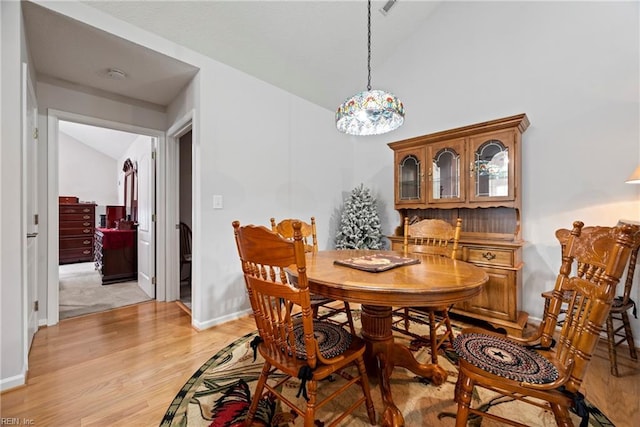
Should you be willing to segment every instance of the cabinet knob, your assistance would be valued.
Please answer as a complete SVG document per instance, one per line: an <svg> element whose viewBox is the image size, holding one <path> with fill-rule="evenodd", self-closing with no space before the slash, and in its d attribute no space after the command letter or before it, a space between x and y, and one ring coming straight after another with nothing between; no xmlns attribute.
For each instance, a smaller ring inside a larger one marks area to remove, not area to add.
<svg viewBox="0 0 640 427"><path fill-rule="evenodd" d="M90 219L90 216L89 215L85 215L84 214L83 219Z"/></svg>
<svg viewBox="0 0 640 427"><path fill-rule="evenodd" d="M496 258L496 255L490 252L486 252L482 254L483 258L484 258L489 261L490 261Z"/></svg>
<svg viewBox="0 0 640 427"><path fill-rule="evenodd" d="M87 255L88 254L91 252L89 250L85 250L84 252L83 250L83 254Z"/></svg>
<svg viewBox="0 0 640 427"><path fill-rule="evenodd" d="M86 234L91 232L91 230L89 229L84 229L83 232L84 233Z"/></svg>
<svg viewBox="0 0 640 427"><path fill-rule="evenodd" d="M91 241L89 240L84 240L83 243L85 245L87 245L91 243Z"/></svg>

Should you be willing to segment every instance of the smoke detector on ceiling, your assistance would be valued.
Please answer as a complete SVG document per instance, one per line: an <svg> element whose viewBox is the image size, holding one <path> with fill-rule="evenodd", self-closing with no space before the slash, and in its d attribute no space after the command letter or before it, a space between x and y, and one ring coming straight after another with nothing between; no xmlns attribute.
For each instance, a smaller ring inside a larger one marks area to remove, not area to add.
<svg viewBox="0 0 640 427"><path fill-rule="evenodd" d="M127 74L123 71L119 69L115 68L110 68L106 70L106 76L111 79L116 80L124 80L127 76Z"/></svg>

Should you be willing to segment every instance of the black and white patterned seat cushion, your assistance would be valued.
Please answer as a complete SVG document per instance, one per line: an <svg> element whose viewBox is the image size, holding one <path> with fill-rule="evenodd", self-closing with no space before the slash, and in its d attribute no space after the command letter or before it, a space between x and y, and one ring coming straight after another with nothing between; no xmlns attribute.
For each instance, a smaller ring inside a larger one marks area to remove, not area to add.
<svg viewBox="0 0 640 427"><path fill-rule="evenodd" d="M469 363L493 374L516 381L539 384L544 384L552 382L559 378L559 374L555 366L536 352L509 340L497 336L475 333L459 335L454 341L454 348L458 355Z"/></svg>
<svg viewBox="0 0 640 427"><path fill-rule="evenodd" d="M325 358L332 358L340 355L350 347L353 337L350 333L341 326L329 322L313 320L314 333L321 355ZM294 323L294 332L296 351L296 357L303 359L307 358L304 340L304 329L301 321Z"/></svg>

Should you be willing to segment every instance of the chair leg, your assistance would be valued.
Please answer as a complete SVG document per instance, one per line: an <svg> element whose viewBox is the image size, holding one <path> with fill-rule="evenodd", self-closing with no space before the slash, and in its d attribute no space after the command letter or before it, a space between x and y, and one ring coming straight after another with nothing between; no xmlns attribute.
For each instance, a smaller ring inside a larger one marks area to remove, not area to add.
<svg viewBox="0 0 640 427"><path fill-rule="evenodd" d="M245 421L244 425L247 427L251 426L257 410L258 405L262 395L263 390L271 368L271 363L265 362L263 366L262 371L257 384Z"/></svg>
<svg viewBox="0 0 640 427"><path fill-rule="evenodd" d="M344 301L344 308L346 312L347 320L351 334L355 336L356 336L356 332L350 307L349 303L346 301Z"/></svg>
<svg viewBox="0 0 640 427"><path fill-rule="evenodd" d="M627 345L629 346L630 355L632 359L637 360L638 358L633 337L633 335L629 319L628 312L624 311L626 312L621 313L624 327L625 335L627 341Z"/></svg>
<svg viewBox="0 0 640 427"><path fill-rule="evenodd" d="M474 384L472 380L460 371L456 385L455 392L455 396L454 400L458 403L455 427L467 427L467 421L470 411L470 406Z"/></svg>
<svg viewBox="0 0 640 427"><path fill-rule="evenodd" d="M568 408L562 405L555 403L551 403L550 405L556 421L558 427L573 427L574 425L571 419Z"/></svg>
<svg viewBox="0 0 640 427"><path fill-rule="evenodd" d="M409 329L409 309L410 308L406 307L404 309L404 322L405 330L408 331Z"/></svg>
<svg viewBox="0 0 640 427"><path fill-rule="evenodd" d="M371 396L370 386L367 373L365 368L364 359L361 357L355 361L359 372L360 378L360 382L363 392L365 396L365 404L370 423L373 425L376 425L376 418L375 411L373 403Z"/></svg>
<svg viewBox="0 0 640 427"><path fill-rule="evenodd" d="M304 427L314 427L315 419L315 408L317 393L317 381L313 380L309 380L306 385L309 400L306 403L306 407L304 421Z"/></svg>
<svg viewBox="0 0 640 427"><path fill-rule="evenodd" d="M448 339L452 347L454 340L454 336L452 327L449 315L449 309L442 311L442 315L445 323L448 336Z"/></svg>
<svg viewBox="0 0 640 427"><path fill-rule="evenodd" d="M615 340L615 333L614 328L613 319L611 315L609 315L606 320L607 337L610 366L611 375L618 377L619 375L617 364L617 358Z"/></svg>
<svg viewBox="0 0 640 427"><path fill-rule="evenodd" d="M428 314L429 320L430 348L431 346L431 359L433 364L437 364L438 360L437 355L438 346L437 333L437 324L434 310L429 310Z"/></svg>

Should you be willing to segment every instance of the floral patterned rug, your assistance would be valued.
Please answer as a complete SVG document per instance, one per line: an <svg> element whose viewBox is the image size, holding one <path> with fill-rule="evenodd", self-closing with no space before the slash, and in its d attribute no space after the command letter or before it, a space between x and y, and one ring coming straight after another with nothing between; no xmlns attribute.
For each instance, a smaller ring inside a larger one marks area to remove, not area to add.
<svg viewBox="0 0 640 427"><path fill-rule="evenodd" d="M257 333L252 333L240 338L214 355L195 372L172 401L161 423L160 427L235 427L242 426L263 362L259 354L254 362L250 343ZM396 368L390 381L395 403L404 415L406 426L440 425L444 427L455 425L456 405L453 401L455 383L457 378L456 354L451 347L440 350L439 363L448 373L447 382L436 387L426 379L416 376L404 368ZM534 406L515 401L483 389L476 388L475 405L498 415L505 414L529 426L556 426L553 415ZM302 420L290 413L289 408L265 399L260 403L256 425L271 426L302 426ZM318 411L318 416L324 421L330 421L333 416L351 403L348 399L336 399ZM596 408L587 403L590 427L614 426L611 422ZM357 426L369 426L364 404L340 425ZM378 418L382 412L382 403L377 381L372 380L372 396ZM413 344L412 348L418 361L430 362L430 352L428 348ZM332 382L324 381L318 387L319 395L330 393L340 386L341 379ZM491 426L499 424L491 420L476 417L469 420L469 426ZM295 383L290 385L291 399L295 400L298 387ZM411 344L407 337L397 335L396 340ZM580 425L580 418L575 416L574 425ZM359 311L354 311L354 320L359 319Z"/></svg>

